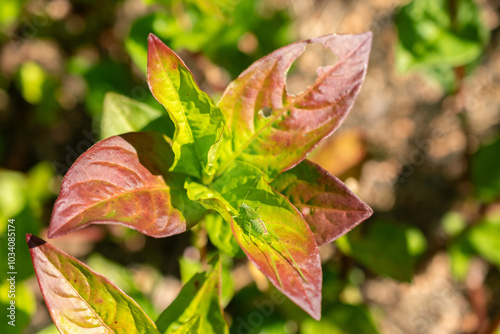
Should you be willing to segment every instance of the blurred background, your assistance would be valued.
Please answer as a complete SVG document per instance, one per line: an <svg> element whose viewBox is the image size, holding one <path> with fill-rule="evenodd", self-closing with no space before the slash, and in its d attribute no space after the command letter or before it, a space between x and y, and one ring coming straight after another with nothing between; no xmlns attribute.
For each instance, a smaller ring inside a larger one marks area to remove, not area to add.
<svg viewBox="0 0 500 334"><path fill-rule="evenodd" d="M373 216L346 236L321 249L324 274L322 321L316 322L290 302L284 302L268 313L257 307L273 292L266 279L243 259L224 258L223 295L232 333L320 333L465 333L500 334L500 0L182 0L127 0L105 1L79 0L1 0L0 5L0 225L1 238L0 309L5 310L7 302L6 220L17 219L17 327L8 327L4 319L0 324L1 333L57 333L41 297L24 238L26 232L45 238L51 212L63 175L77 157L103 136L100 127L104 94L111 90L162 110L152 97L145 82L147 34L153 32L178 53L192 71L202 88L217 101L227 84L255 60L288 43L331 33L357 33L372 30L374 39L366 80L352 111L340 129L317 148L309 157L342 180L376 211ZM126 228L90 227L50 242L104 274L131 296L154 318L174 299L181 286L200 268L203 252L214 250L202 228L166 239L153 239ZM315 68L334 63L335 59L313 44L294 64L287 80L289 93L298 93L315 80Z"/></svg>

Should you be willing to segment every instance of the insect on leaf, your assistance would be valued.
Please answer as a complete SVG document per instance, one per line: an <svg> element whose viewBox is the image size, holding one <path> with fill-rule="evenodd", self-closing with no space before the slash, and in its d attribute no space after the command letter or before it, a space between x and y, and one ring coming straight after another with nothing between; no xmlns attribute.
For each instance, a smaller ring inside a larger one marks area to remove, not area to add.
<svg viewBox="0 0 500 334"><path fill-rule="evenodd" d="M213 187L233 208L238 207L238 212L230 221L234 235L240 246L249 258L268 278L279 290L316 319L321 317L321 304L322 272L318 249L312 233L309 227L295 207L283 196L274 190L265 182L259 169L245 162L234 162L221 177L214 182Z"/></svg>
<svg viewBox="0 0 500 334"><path fill-rule="evenodd" d="M36 275L47 307L54 322L60 333L80 333L85 331L96 333L146 333L151 334L160 333L154 323L132 299L107 279L93 271L89 267L39 238L28 233L26 238L30 251Z"/></svg>

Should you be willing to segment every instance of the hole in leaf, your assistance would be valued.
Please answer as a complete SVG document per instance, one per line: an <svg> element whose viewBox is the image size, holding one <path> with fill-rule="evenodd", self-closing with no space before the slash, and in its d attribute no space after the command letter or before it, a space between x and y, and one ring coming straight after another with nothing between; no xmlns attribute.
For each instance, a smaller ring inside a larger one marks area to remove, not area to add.
<svg viewBox="0 0 500 334"><path fill-rule="evenodd" d="M301 93L304 91L317 80L317 68L335 65L339 60L337 55L336 55L328 48L319 43L313 43L307 45L305 50L294 62L291 67L286 79L286 87L288 95L296 95Z"/></svg>
<svg viewBox="0 0 500 334"><path fill-rule="evenodd" d="M259 109L259 113L263 115L266 119L267 118L271 116L273 111L271 107L266 106L264 107L260 110Z"/></svg>

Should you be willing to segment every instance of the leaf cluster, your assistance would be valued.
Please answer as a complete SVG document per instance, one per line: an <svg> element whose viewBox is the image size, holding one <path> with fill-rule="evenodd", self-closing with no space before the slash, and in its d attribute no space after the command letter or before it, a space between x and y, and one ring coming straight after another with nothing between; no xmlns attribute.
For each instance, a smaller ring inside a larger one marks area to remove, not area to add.
<svg viewBox="0 0 500 334"><path fill-rule="evenodd" d="M182 233L205 220L209 236L220 251L234 256L242 250L277 289L318 321L321 316L322 271L318 247L336 239L370 216L373 211L352 193L344 184L317 165L304 159L308 152L338 127L352 107L365 75L371 43L371 33L356 35L329 35L285 46L254 63L229 85L217 104L199 88L192 74L183 61L154 35L148 37L147 81L153 95L168 114L117 94L107 95L102 121L105 137L79 157L64 177L60 194L54 205L48 236L54 238L93 224L119 224L156 238ZM27 238L40 286L54 321L61 332L68 332L74 327L102 327L104 331L123 332L125 327L135 324L137 332L188 333L220 333L229 331L221 308L220 263L214 263L210 272L197 274L186 284L174 303L162 313L155 324L132 300L107 280L79 262L30 234ZM335 65L319 68L317 80L301 94L287 94L285 79L289 67L310 43L318 43L337 55L339 60ZM73 298L81 304L67 308L67 298Z"/></svg>

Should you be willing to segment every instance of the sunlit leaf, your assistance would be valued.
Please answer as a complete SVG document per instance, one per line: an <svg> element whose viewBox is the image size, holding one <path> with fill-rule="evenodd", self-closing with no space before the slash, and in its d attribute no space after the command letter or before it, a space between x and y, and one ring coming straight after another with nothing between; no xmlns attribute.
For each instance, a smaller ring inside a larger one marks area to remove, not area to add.
<svg viewBox="0 0 500 334"><path fill-rule="evenodd" d="M20 15L23 5L22 1L16 0L3 0L0 4L0 26L3 32L7 30L3 30L8 27L16 21L20 19L21 15Z"/></svg>
<svg viewBox="0 0 500 334"><path fill-rule="evenodd" d="M101 120L101 138L105 138L130 132L147 131L154 131L162 133L171 138L174 132L174 126L169 117L165 113L155 109L146 104L137 101L116 93L107 93L104 100L103 112Z"/></svg>
<svg viewBox="0 0 500 334"><path fill-rule="evenodd" d="M271 185L276 190L286 196L301 213L311 228L318 246L331 242L342 236L371 215L373 211L353 193L339 180L312 162L305 160L290 170L280 175Z"/></svg>
<svg viewBox="0 0 500 334"><path fill-rule="evenodd" d="M316 319L321 318L321 295L322 273L318 249L311 230L297 210L285 197L275 191L263 180L261 171L255 167L245 162L234 162L221 177L214 182L213 187L230 205L229 210L237 210L230 221L234 235L240 246L250 259L268 278L279 290ZM256 215L258 221L253 223L249 220L251 215Z"/></svg>
<svg viewBox="0 0 500 334"><path fill-rule="evenodd" d="M194 315L190 320L179 327L173 334L202 334L201 330L202 328L201 323L201 319L199 315Z"/></svg>
<svg viewBox="0 0 500 334"><path fill-rule="evenodd" d="M218 148L222 135L224 124L224 116L208 95L199 88L192 74L181 59L155 36L151 34L148 39L148 83L151 91L155 97L168 111L176 129L173 140L172 149L176 155L172 166L172 170L199 178L210 177L214 172L215 164L218 157Z"/></svg>
<svg viewBox="0 0 500 334"><path fill-rule="evenodd" d="M477 252L483 257L500 268L500 216L495 219L486 219L476 226L470 231L467 239L472 247Z"/></svg>
<svg viewBox="0 0 500 334"><path fill-rule="evenodd" d="M0 170L0 217L2 220L0 223L0 232L5 231L7 226L7 220L15 217L27 204L27 181L23 174L16 171L4 170Z"/></svg>
<svg viewBox="0 0 500 334"><path fill-rule="evenodd" d="M24 99L28 102L32 104L38 104L42 102L43 94L43 85L47 79L47 75L45 71L38 63L30 61L22 64L19 70L19 80L21 87L21 92Z"/></svg>
<svg viewBox="0 0 500 334"><path fill-rule="evenodd" d="M164 237L183 232L199 221L203 212L201 206L189 200L183 187L184 179L181 175L167 172L173 161L173 153L165 137L160 134L151 132L138 132L112 137L99 142L77 159L64 178L59 196L55 204L48 233L48 237L56 237L91 224L121 224L153 237Z"/></svg>
<svg viewBox="0 0 500 334"><path fill-rule="evenodd" d="M159 313L152 304L149 298L140 291L139 287L134 279L132 271L121 265L108 259L97 253L92 253L87 259L86 263L96 272L106 277L111 281L125 293L131 297L151 318L155 318Z"/></svg>
<svg viewBox="0 0 500 334"><path fill-rule="evenodd" d="M214 210L218 212L223 217L225 221L229 222L233 221L232 220L231 214L237 214L237 209L232 206L223 196L214 189L210 187L200 184L194 181L188 179L185 183L184 187L186 188L188 197L193 201L200 203L205 209L210 210Z"/></svg>
<svg viewBox="0 0 500 334"><path fill-rule="evenodd" d="M36 214L41 214L43 210L44 202L54 196L52 186L54 175L54 167L47 161L42 161L30 169L27 176L27 186L29 190L27 193L28 201L33 210Z"/></svg>
<svg viewBox="0 0 500 334"><path fill-rule="evenodd" d="M319 141L333 132L340 124L352 107L365 76L372 37L371 32L358 35L329 35L288 45L255 62L228 86L218 105L224 113L230 133L225 134L224 143L221 147L221 166L216 175L221 175L233 160L242 160L251 163L264 171L272 178L301 161L309 151L317 145ZM318 79L303 92L297 95L289 95L286 90L286 73L291 65L303 52L306 46L312 43L319 43L326 48L325 52L332 52L340 58L335 65L318 68Z"/></svg>
<svg viewBox="0 0 500 334"><path fill-rule="evenodd" d="M25 233L38 233L41 227L40 214L41 216L41 208L47 198L47 193L41 191L39 182L43 183L48 181L43 172L39 174L35 169L44 169L45 164L38 164L31 170L32 174L27 176L20 172L8 170L0 170L0 259L4 259L0 272L0 282L4 282L9 275L8 272L16 272L16 281L19 282L33 275L33 270L28 252L21 252L16 249L9 249L8 245L20 245L24 243L24 237ZM8 253L15 253L14 268L9 268L8 258L13 255Z"/></svg>
<svg viewBox="0 0 500 334"><path fill-rule="evenodd" d="M79 333L83 331L98 333L159 333L154 323L140 308L134 301L104 277L94 272L84 264L37 237L29 234L26 237L37 277L46 305L55 324L61 333Z"/></svg>
<svg viewBox="0 0 500 334"><path fill-rule="evenodd" d="M404 71L414 68L424 69L461 66L475 60L481 53L489 37L489 33L485 26L481 17L480 8L474 0L458 0L454 1L444 0L414 0L401 8L396 17L396 26L398 30L399 37L396 49L396 65L399 70Z"/></svg>
<svg viewBox="0 0 500 334"><path fill-rule="evenodd" d="M4 319L0 322L0 333L17 334L21 334L26 332L26 327L29 325L31 317L35 314L36 308L36 299L30 285L25 281L21 281L19 275L14 275L14 277L8 276L4 279L3 277L0 286L0 306L2 309L2 313ZM7 261L6 257L0 257L0 259ZM5 244L1 242L2 246Z"/></svg>
<svg viewBox="0 0 500 334"><path fill-rule="evenodd" d="M156 322L157 326L161 333L167 334L174 333L182 326L191 321L196 316L200 316L200 333L207 334L220 334L229 333L228 327L223 316L220 299L220 284L221 266L220 261L213 261L213 269L208 273L201 273L197 274L187 283L184 286L177 297L168 308L163 311Z"/></svg>
<svg viewBox="0 0 500 334"><path fill-rule="evenodd" d="M447 251L449 256L451 273L452 273L454 278L462 282L465 282L470 266L472 258L473 259L475 252L471 244L466 236L460 238L456 240L448 247Z"/></svg>

